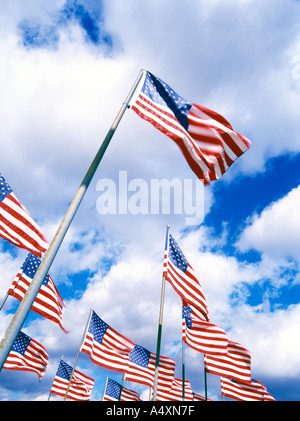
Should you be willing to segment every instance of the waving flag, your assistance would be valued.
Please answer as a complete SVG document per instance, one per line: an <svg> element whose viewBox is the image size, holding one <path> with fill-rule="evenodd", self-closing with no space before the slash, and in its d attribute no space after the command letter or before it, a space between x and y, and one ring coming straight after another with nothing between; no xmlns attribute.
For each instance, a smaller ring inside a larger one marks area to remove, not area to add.
<svg viewBox="0 0 300 421"><path fill-rule="evenodd" d="M129 355L129 363L128 368L125 374L125 380L143 384L152 387L154 386L155 369L156 359L156 354L149 351L140 345L136 345ZM159 358L158 381L162 384L167 388L171 388L174 377L175 369L176 364L174 360L168 357L160 356Z"/></svg>
<svg viewBox="0 0 300 421"><path fill-rule="evenodd" d="M31 310L56 323L66 332L62 323L62 313L64 305L63 301L49 273L45 278L31 308ZM8 294L14 297L21 302L29 286L32 281L37 270L41 263L41 260L30 252L16 276L8 292Z"/></svg>
<svg viewBox="0 0 300 421"><path fill-rule="evenodd" d="M203 396L199 394L193 392L193 401L206 401L206 398Z"/></svg>
<svg viewBox="0 0 300 421"><path fill-rule="evenodd" d="M239 344L235 342L229 341L228 346L228 351L226 355L220 355L216 356L210 355L205 355L204 360L206 372L225 377L240 382L247 383L251 383L251 356L249 351L245 348Z"/></svg>
<svg viewBox="0 0 300 421"><path fill-rule="evenodd" d="M244 136L235 132L229 122L219 114L202 106L186 100L180 96L167 84L147 71L145 79L138 96L133 101L131 107L141 118L149 122L167 136L174 140L180 149L194 173L207 184L214 180L219 179L238 157L242 155L251 145L250 141Z"/></svg>
<svg viewBox="0 0 300 421"><path fill-rule="evenodd" d="M27 250L40 257L47 250L48 246L47 240L37 225L28 212L15 195L9 185L0 173L0 236L16 246Z"/></svg>
<svg viewBox="0 0 300 421"><path fill-rule="evenodd" d="M123 387L117 382L109 378L108 379L104 393L103 400L104 401L140 401L140 395L136 392L127 388Z"/></svg>
<svg viewBox="0 0 300 421"><path fill-rule="evenodd" d="M107 324L93 311L91 317L85 337L80 349L81 352L87 353L90 357L91 361L97 365L116 371L124 372L128 369L129 355L134 348L135 344L124 336L117 332Z"/></svg>
<svg viewBox="0 0 300 421"><path fill-rule="evenodd" d="M228 351L228 339L225 331L212 323L202 319L195 309L183 303L182 314L182 336L183 340L188 346L201 353L215 355L226 355Z"/></svg>
<svg viewBox="0 0 300 421"><path fill-rule="evenodd" d="M158 382L157 387L157 391L156 400L159 401L182 401L183 395L183 383L182 379L174 378L173 381L171 389L168 390L161 382ZM185 380L184 385L184 400L187 401L192 401L193 399L193 392L190 386L190 382L187 380Z"/></svg>
<svg viewBox="0 0 300 421"><path fill-rule="evenodd" d="M78 401L89 401L91 396L91 395L95 380L90 377L82 373L75 369L72 376L73 368L62 360L61 360L55 377L51 388L50 393L56 395L65 397L68 388L67 398L71 400ZM70 386L69 385L71 376L72 375Z"/></svg>
<svg viewBox="0 0 300 421"><path fill-rule="evenodd" d="M167 237L166 251L164 257L164 264L163 275L172 286L174 289L185 302L192 305L200 311L206 320L209 320L208 310L206 300L201 286L195 275L194 271L175 240L170 233Z"/></svg>
<svg viewBox="0 0 300 421"><path fill-rule="evenodd" d="M263 384L256 380L251 380L251 383L247 384L238 382L230 379L221 377L221 389L222 395L239 401L276 401L267 391L267 390Z"/></svg>
<svg viewBox="0 0 300 421"><path fill-rule="evenodd" d="M45 348L39 343L22 332L20 332L16 339L12 348L3 366L4 369L11 370L30 371L38 374L40 381L43 376L45 372L48 362L48 354Z"/></svg>

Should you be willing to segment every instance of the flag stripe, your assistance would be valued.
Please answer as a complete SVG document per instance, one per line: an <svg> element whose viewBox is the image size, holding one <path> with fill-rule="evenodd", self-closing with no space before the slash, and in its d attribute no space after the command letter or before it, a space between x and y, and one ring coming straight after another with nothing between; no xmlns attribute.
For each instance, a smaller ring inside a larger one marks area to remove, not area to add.
<svg viewBox="0 0 300 421"><path fill-rule="evenodd" d="M198 104L193 104L185 100L177 94L164 82L147 71L142 87L131 105L132 109L142 118L150 123L167 136L175 141L194 173L207 184L212 180L218 179L238 157L250 147L251 143L246 137L234 131L231 125L221 115Z"/></svg>
<svg viewBox="0 0 300 421"><path fill-rule="evenodd" d="M66 332L62 322L62 318L64 303L51 277L48 274L48 282L42 284L38 293L32 305L31 310L56 323ZM22 301L27 290L32 281L38 267L40 265L40 261L38 257L29 254L22 267L17 274L7 293L20 301ZM25 271L28 265L30 265L31 271L27 274Z"/></svg>
<svg viewBox="0 0 300 421"><path fill-rule="evenodd" d="M220 355L216 356L210 355L205 355L204 360L205 364L205 368L208 373L214 374L238 381L249 383L251 382L251 357L250 352L239 344L235 342L229 341L228 346L228 353L225 355Z"/></svg>
<svg viewBox="0 0 300 421"><path fill-rule="evenodd" d="M249 384L245 384L237 382L234 382L227 378L221 377L221 387L222 395L239 401L273 401L275 400L267 391L264 385L257 381L253 381Z"/></svg>
<svg viewBox="0 0 300 421"><path fill-rule="evenodd" d="M44 376L45 372L48 362L48 354L45 348L35 340L20 332L15 342L16 343L23 335L27 337L29 341L28 345L24 353L13 349L10 352L3 366L4 369L11 370L29 371L37 374L40 380Z"/></svg>
<svg viewBox="0 0 300 421"><path fill-rule="evenodd" d="M0 235L4 238L20 248L24 248L40 257L47 250L48 246L47 241L28 212L21 204L13 192L10 192L0 203ZM4 178L0 176L0 181Z"/></svg>
<svg viewBox="0 0 300 421"><path fill-rule="evenodd" d="M90 400L91 395L92 391L95 381L90 377L82 373L77 370L74 370L67 396L67 399L78 401L86 401ZM71 375L67 378L63 378L58 370L56 375L51 388L50 393L60 396L65 397L68 387Z"/></svg>

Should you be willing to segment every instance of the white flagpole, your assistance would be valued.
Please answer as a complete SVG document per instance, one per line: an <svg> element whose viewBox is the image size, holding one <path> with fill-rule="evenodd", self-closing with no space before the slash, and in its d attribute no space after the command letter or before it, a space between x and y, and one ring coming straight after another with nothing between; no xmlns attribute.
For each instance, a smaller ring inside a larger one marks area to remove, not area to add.
<svg viewBox="0 0 300 421"><path fill-rule="evenodd" d="M162 278L161 299L160 303L159 322L158 329L157 344L156 355L155 374L154 378L153 395L153 401L156 401L157 389L158 372L159 368L159 359L160 355L161 337L162 332L163 312L164 301L165 287L165 282L166 280L164 276ZM166 239L165 252L168 252L169 244L169 230L170 226L168 224L166 234Z"/></svg>
<svg viewBox="0 0 300 421"><path fill-rule="evenodd" d="M64 401L66 401L68 392L71 384L72 379L77 363L80 352L81 347L83 343L91 318L93 310L91 308L90 311L87 323L82 336L81 342L79 348L72 371L69 381L64 398Z"/></svg>
<svg viewBox="0 0 300 421"><path fill-rule="evenodd" d="M128 107L131 100L145 72L143 68L139 74L127 97L106 136L76 193L48 249L45 254L41 263L35 275L6 332L0 344L0 372L13 345L24 323L34 301L54 259L74 217L79 206L96 171L111 140L123 115Z"/></svg>

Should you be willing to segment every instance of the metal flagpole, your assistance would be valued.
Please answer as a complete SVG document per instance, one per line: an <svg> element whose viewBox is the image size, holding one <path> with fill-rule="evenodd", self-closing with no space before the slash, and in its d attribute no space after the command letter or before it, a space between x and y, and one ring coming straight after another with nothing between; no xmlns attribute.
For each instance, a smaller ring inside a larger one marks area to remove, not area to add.
<svg viewBox="0 0 300 421"><path fill-rule="evenodd" d="M129 103L133 96L146 70L142 69L139 74L128 95L106 136L87 172L72 201L48 249L45 253L44 257L27 291L14 316L0 344L0 372L13 345L24 323L39 290L44 280L73 219L80 204L95 173L112 138L122 117L129 105Z"/></svg>
<svg viewBox="0 0 300 421"><path fill-rule="evenodd" d="M93 310L91 308L90 311L87 323L82 336L81 342L79 348L72 371L69 381L64 398L64 401L66 401L67 396L71 383L72 379L77 363L80 352L81 347L83 343L91 318Z"/></svg>
<svg viewBox="0 0 300 421"><path fill-rule="evenodd" d="M154 381L153 392L153 396L152 400L156 402L157 386L158 375L159 365L160 350L161 342L161 335L162 331L163 313L164 299L165 287L165 282L166 280L164 276L162 277L161 298L160 304L159 321L158 329L157 344L156 355L155 372ZM167 252L169 247L168 245L169 243L169 230L170 226L168 224L167 226L166 237L165 252Z"/></svg>
<svg viewBox="0 0 300 421"><path fill-rule="evenodd" d="M185 345L183 339L182 341L182 401L186 400L185 399Z"/></svg>
<svg viewBox="0 0 300 421"><path fill-rule="evenodd" d="M121 401L121 397L122 393L123 385L125 374L124 372L122 375L122 377L120 387L120 391L118 399L118 401Z"/></svg>
<svg viewBox="0 0 300 421"><path fill-rule="evenodd" d="M50 390L48 398L48 402L50 400L51 394L51 387ZM60 361L61 362L63 360L63 356L62 354ZM59 364L60 367L60 363Z"/></svg>
<svg viewBox="0 0 300 421"><path fill-rule="evenodd" d="M103 391L101 402L102 401L104 400L104 396L105 394L108 381L108 377L107 375L105 385Z"/></svg>

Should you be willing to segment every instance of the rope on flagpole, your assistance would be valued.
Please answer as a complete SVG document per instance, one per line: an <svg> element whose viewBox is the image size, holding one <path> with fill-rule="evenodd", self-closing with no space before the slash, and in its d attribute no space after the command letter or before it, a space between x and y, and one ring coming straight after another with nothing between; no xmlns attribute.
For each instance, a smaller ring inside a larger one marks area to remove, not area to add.
<svg viewBox="0 0 300 421"><path fill-rule="evenodd" d="M106 136L89 168L70 205L47 251L46 251L42 261L15 314L10 323L0 344L0 372L4 364L15 341L24 323L34 301L44 280L65 236L92 179L116 130L118 125L126 110L130 106L129 104L145 72L143 68L139 74L128 95Z"/></svg>

